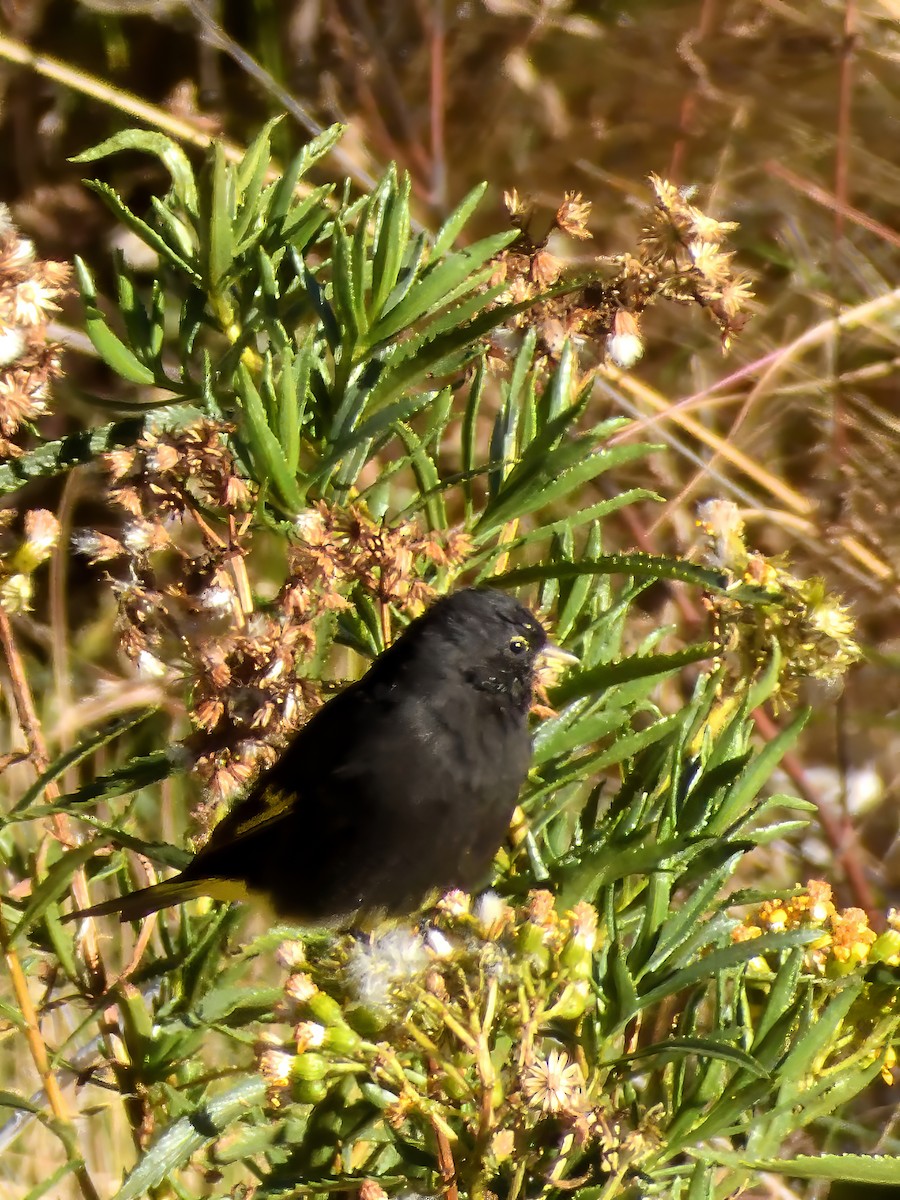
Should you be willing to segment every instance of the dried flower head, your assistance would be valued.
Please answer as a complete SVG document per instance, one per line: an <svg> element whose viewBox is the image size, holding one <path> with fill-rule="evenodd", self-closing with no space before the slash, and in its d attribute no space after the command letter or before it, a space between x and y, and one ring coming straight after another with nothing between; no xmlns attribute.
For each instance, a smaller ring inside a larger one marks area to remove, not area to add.
<svg viewBox="0 0 900 1200"><path fill-rule="evenodd" d="M512 223L522 232L515 243L496 257L491 285L506 285L495 303L535 303L510 321L512 328L536 328L541 352L551 360L557 360L567 342L574 342L579 351L605 357L621 369L631 369L645 351L639 323L645 309L661 300L699 307L716 322L725 350L742 327L753 295L747 278L733 271L734 252L726 248L725 239L738 226L712 218L689 201L690 193L654 175L649 178L655 199L636 251L598 258L586 285L552 297L543 294L568 272L566 263L547 251L548 237L555 229L587 241L590 204L578 193L567 193L549 224L540 225L532 204L523 202L515 191L505 196Z"/></svg>
<svg viewBox="0 0 900 1200"><path fill-rule="evenodd" d="M21 453L21 447L12 440L23 426L46 413L51 380L61 375L60 349L49 340L48 323L67 289L69 269L65 264L35 260L32 243L20 237L4 205L0 222L0 457L12 457Z"/></svg>
<svg viewBox="0 0 900 1200"><path fill-rule="evenodd" d="M585 201L581 193L567 192L562 203L557 210L555 219L558 227L564 232L578 239L585 240L592 236L586 226L589 219L592 206L591 201Z"/></svg>
<svg viewBox="0 0 900 1200"><path fill-rule="evenodd" d="M422 976L431 962L424 939L420 934L398 929L392 929L355 943L347 959L347 976L352 992L361 1003L376 1010L388 1010L398 993L402 993L404 987Z"/></svg>

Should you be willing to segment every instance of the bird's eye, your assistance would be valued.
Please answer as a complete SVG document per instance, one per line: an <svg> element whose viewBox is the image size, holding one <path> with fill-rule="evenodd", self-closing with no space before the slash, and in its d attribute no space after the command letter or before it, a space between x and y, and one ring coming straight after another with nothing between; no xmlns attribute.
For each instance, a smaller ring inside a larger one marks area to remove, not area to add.
<svg viewBox="0 0 900 1200"><path fill-rule="evenodd" d="M509 645L509 649L512 653L517 655L525 653L529 649L529 644L526 638L518 635L511 638Z"/></svg>

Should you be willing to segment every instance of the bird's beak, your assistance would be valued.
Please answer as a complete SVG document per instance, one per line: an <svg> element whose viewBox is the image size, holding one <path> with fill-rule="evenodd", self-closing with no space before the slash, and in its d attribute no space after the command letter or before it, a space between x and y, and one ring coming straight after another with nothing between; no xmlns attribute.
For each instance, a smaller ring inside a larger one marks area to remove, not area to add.
<svg viewBox="0 0 900 1200"><path fill-rule="evenodd" d="M546 643L539 653L538 658L542 665L544 664L561 667L577 664L579 660L577 656L559 647L552 643Z"/></svg>

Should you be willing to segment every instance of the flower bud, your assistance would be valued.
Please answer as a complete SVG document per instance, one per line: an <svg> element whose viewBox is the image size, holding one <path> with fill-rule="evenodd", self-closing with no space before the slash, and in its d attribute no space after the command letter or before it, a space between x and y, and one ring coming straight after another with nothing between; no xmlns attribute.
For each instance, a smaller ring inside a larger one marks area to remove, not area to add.
<svg viewBox="0 0 900 1200"><path fill-rule="evenodd" d="M312 1051L307 1051L296 1056L292 1068L292 1076L294 1080L301 1080L306 1082L324 1080L329 1071L330 1063L323 1055Z"/></svg>
<svg viewBox="0 0 900 1200"><path fill-rule="evenodd" d="M311 1080L295 1079L292 1088L292 1098L296 1103L305 1104L318 1104L326 1099L328 1092L327 1084L320 1080Z"/></svg>
<svg viewBox="0 0 900 1200"><path fill-rule="evenodd" d="M900 929L889 928L879 935L869 951L868 959L872 962L882 962L892 966L900 965Z"/></svg>
<svg viewBox="0 0 900 1200"><path fill-rule="evenodd" d="M305 1007L315 1020L326 1026L346 1023L340 1003L323 991L318 990L306 1000Z"/></svg>

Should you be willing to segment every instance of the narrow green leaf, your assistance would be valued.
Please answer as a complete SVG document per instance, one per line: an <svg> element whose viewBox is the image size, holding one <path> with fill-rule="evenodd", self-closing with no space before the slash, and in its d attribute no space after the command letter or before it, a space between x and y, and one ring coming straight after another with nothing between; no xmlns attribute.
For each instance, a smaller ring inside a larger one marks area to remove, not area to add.
<svg viewBox="0 0 900 1200"><path fill-rule="evenodd" d="M193 213L197 212L197 188L189 159L177 143L161 133L136 129L127 129L69 159L73 163L93 162L118 152L129 150L151 153L158 157L170 174L175 194L187 210Z"/></svg>
<svg viewBox="0 0 900 1200"><path fill-rule="evenodd" d="M880 1155L842 1154L800 1155L786 1159L769 1158L765 1159L748 1158L741 1154L704 1146L700 1147L686 1147L686 1153L709 1162L732 1168L743 1169L802 1179L816 1179L873 1185L896 1186L900 1177L900 1156Z"/></svg>
<svg viewBox="0 0 900 1200"><path fill-rule="evenodd" d="M599 575L622 574L637 577L676 580L714 591L721 591L726 583L724 573L681 560L639 553L603 556L592 560L582 560L576 563L549 563L519 568L491 578L493 586L515 588L549 579L565 579L585 575Z"/></svg>
<svg viewBox="0 0 900 1200"><path fill-rule="evenodd" d="M331 215L326 202L333 190L333 185L323 185L313 191L302 201L290 209L284 220L283 227L279 229L278 225L270 220L267 228L272 230L272 240L274 249L289 243L299 254L303 254L328 220Z"/></svg>
<svg viewBox="0 0 900 1200"><path fill-rule="evenodd" d="M95 855L96 847L92 841L64 851L52 865L47 874L33 890L23 915L10 934L10 939L14 944L39 921L48 907L57 901L68 892L73 874Z"/></svg>
<svg viewBox="0 0 900 1200"><path fill-rule="evenodd" d="M807 929L798 929L785 932L764 934L750 942L738 943L715 950L697 962L674 972L664 981L640 997L640 1009L648 1009L668 996L703 981L713 979L720 973L744 963L757 956L784 951L810 944L819 936L818 931ZM636 1015L639 1009L627 1014L628 1018Z"/></svg>
<svg viewBox="0 0 900 1200"><path fill-rule="evenodd" d="M271 158L271 133L284 116L280 114L265 123L246 151L236 173L235 185L237 209L237 216L234 229L234 241L243 253L263 229L265 211L260 205L260 198Z"/></svg>
<svg viewBox="0 0 900 1200"><path fill-rule="evenodd" d="M443 500L438 487L439 479L437 468L416 434L402 422L397 421L395 428L411 459L420 493L426 497L425 510L429 530L444 529L448 526L447 515Z"/></svg>
<svg viewBox="0 0 900 1200"><path fill-rule="evenodd" d="M466 509L466 526L468 527L472 519L474 498L472 484L476 469L478 419L481 412L481 403L483 398L486 369L483 355L477 363L469 389L461 429L461 463L463 474L463 491Z"/></svg>
<svg viewBox="0 0 900 1200"><path fill-rule="evenodd" d="M297 167L292 164L291 175L296 179L302 178L311 168L328 155L343 135L346 125L336 122L329 126L302 147L297 156Z"/></svg>
<svg viewBox="0 0 900 1200"><path fill-rule="evenodd" d="M537 767L557 756L597 741L627 724L630 718L629 710L617 706L610 710L592 713L572 721L559 720L543 722L534 741L533 766Z"/></svg>
<svg viewBox="0 0 900 1200"><path fill-rule="evenodd" d="M616 663L604 663L580 672L573 672L562 682L552 689L551 701L557 707L583 696L591 696L633 680L657 677L661 680L686 666L709 659L719 651L713 644L701 643L673 653L631 657ZM491 582L496 584L496 576Z"/></svg>
<svg viewBox="0 0 900 1200"><path fill-rule="evenodd" d="M374 440L399 421L405 421L435 402L435 394L428 392L416 393L388 404L342 436L334 444L328 458L324 460L323 471L354 448L366 442ZM439 479L435 474L434 479L435 488L439 483Z"/></svg>
<svg viewBox="0 0 900 1200"><path fill-rule="evenodd" d="M138 1200L160 1185L177 1169L187 1163L190 1157L240 1119L252 1108L264 1103L266 1093L265 1084L261 1076L254 1074L246 1077L228 1090L196 1106L165 1129L129 1174L112 1200Z"/></svg>
<svg viewBox="0 0 900 1200"><path fill-rule="evenodd" d="M11 493L31 480L50 477L80 465L94 461L99 454L117 447L133 445L142 435L144 430L144 418L130 418L126 420L91 429L77 432L57 441L43 443L34 450L0 465L0 495Z"/></svg>
<svg viewBox="0 0 900 1200"><path fill-rule="evenodd" d="M405 297L392 307L388 307L383 316L370 328L366 341L371 346L396 335L404 329L414 324L437 307L443 307L462 284L475 283L474 277L479 268L519 235L514 231L486 238L437 262L420 276L409 290Z"/></svg>
<svg viewBox="0 0 900 1200"><path fill-rule="evenodd" d="M641 445L621 446L612 451L591 451L589 438L583 438L543 452L539 461L529 454L519 462L506 480L498 497L488 506L482 519L486 530L492 530L513 519L518 519L540 509L561 501L577 489L605 472L645 455L648 451Z"/></svg>
<svg viewBox="0 0 900 1200"><path fill-rule="evenodd" d="M710 825L711 831L721 831L745 813L783 757L796 743L810 715L811 709L802 709L789 725L766 744L751 760L747 769L732 788Z"/></svg>
<svg viewBox="0 0 900 1200"><path fill-rule="evenodd" d="M134 758L124 766L108 772L60 799L60 805L82 804L92 801L98 802L124 795L162 781L178 770L175 759L166 749L143 756Z"/></svg>
<svg viewBox="0 0 900 1200"><path fill-rule="evenodd" d="M449 215L436 234L432 248L432 258L437 259L451 249L461 231L482 199L487 189L487 182L481 182L468 193L453 212Z"/></svg>
<svg viewBox="0 0 900 1200"><path fill-rule="evenodd" d="M676 951L683 947L687 940L701 928L703 916L708 910L715 896L732 874L741 856L736 854L731 856L706 879L701 881L698 887L685 903L674 908L660 929L653 952L641 970L641 977L654 974L661 970Z"/></svg>
<svg viewBox="0 0 900 1200"><path fill-rule="evenodd" d="M47 1194L57 1197L60 1195L59 1184L66 1176L80 1170L84 1165L82 1158L72 1158L62 1164L46 1178L44 1178L22 1197L22 1200L39 1200Z"/></svg>
<svg viewBox="0 0 900 1200"><path fill-rule="evenodd" d="M0 1088L0 1107L26 1112L36 1115L43 1111L40 1105L28 1099L24 1096L18 1093Z"/></svg>
<svg viewBox="0 0 900 1200"><path fill-rule="evenodd" d="M193 226L189 226L157 196L151 196L150 201L158 222L166 236L163 240L170 249L168 254L162 256L168 258L176 268L186 273L192 282L199 287L201 280L200 272L196 264L198 248L198 238L196 230Z"/></svg>
<svg viewBox="0 0 900 1200"><path fill-rule="evenodd" d="M283 504L291 515L298 513L305 505L298 486L296 476L291 472L279 441L269 426L261 397L247 368L242 363L238 370L237 389L242 400L241 411L244 418L244 432L255 463L259 479L273 484Z"/></svg>
<svg viewBox="0 0 900 1200"><path fill-rule="evenodd" d="M54 761L27 790L11 809L8 816L13 816L26 809L38 799L48 785L62 776L66 771L87 759L103 746L108 744L144 721L158 709L154 707L137 710L118 720L108 724L98 732L90 735L76 745L57 757Z"/></svg>
<svg viewBox="0 0 900 1200"><path fill-rule="evenodd" d="M374 250L372 269L372 290L370 306L370 324L376 324L381 317L388 299L396 285L400 268L410 238L409 200L411 181L409 174L405 172L398 183L393 167L388 182L389 190Z"/></svg>
<svg viewBox="0 0 900 1200"><path fill-rule="evenodd" d="M277 417L278 435L286 465L290 473L296 475L299 467L301 405L298 395L298 373L293 352L289 345L284 347L281 353L280 372L277 387ZM300 353L301 357L308 348L308 344ZM303 393L305 402L305 383Z"/></svg>
<svg viewBox="0 0 900 1200"><path fill-rule="evenodd" d="M85 309L85 329L94 347L106 364L123 378L132 383L147 386L156 383L156 377L112 331L98 308L93 280L81 257L75 256L76 273Z"/></svg>
<svg viewBox="0 0 900 1200"><path fill-rule="evenodd" d="M789 1100L802 1090L806 1077L811 1071L818 1058L833 1041L844 1020L865 986L864 979L850 977L838 994L832 997L803 1032L795 1037L793 1044L779 1071L784 1098ZM763 939L754 939L757 944Z"/></svg>
<svg viewBox="0 0 900 1200"><path fill-rule="evenodd" d="M493 329L529 306L531 301L524 301L517 305L499 306L481 312L469 322L433 337L429 334L422 339L414 336L405 341L393 351L386 369L370 394L370 404L380 404L420 384L424 378L440 377L442 369L453 354L464 353L473 358L482 352L481 339ZM478 305L482 307L490 303L493 294L489 292L477 298Z"/></svg>
<svg viewBox="0 0 900 1200"><path fill-rule="evenodd" d="M207 223L204 233L205 259L204 277L208 288L215 296L222 292L234 258L234 206L233 177L220 142L215 142L214 146L210 185L209 210L205 215Z"/></svg>
<svg viewBox="0 0 900 1200"><path fill-rule="evenodd" d="M721 1043L708 1038L674 1037L662 1042L654 1044L612 1060L609 1065L615 1066L622 1064L641 1061L648 1058L665 1061L680 1056L696 1056L724 1061L749 1072L760 1079L769 1078L769 1072L750 1055L738 1047Z"/></svg>
<svg viewBox="0 0 900 1200"><path fill-rule="evenodd" d="M342 331L342 344L345 349L354 346L365 328L365 314L362 296L358 294L354 285L352 266L351 244L346 232L339 223L335 222L332 238L333 259L332 264L332 300Z"/></svg>
<svg viewBox="0 0 900 1200"><path fill-rule="evenodd" d="M171 243L155 229L132 212L113 188L102 181L87 180L85 186L99 196L117 219L134 233L146 245L158 254L161 260L168 263L181 273L185 274L195 282L199 282L199 275L191 262L193 249L189 237L182 223L154 196L154 208L158 215L164 215L163 222L172 239Z"/></svg>
<svg viewBox="0 0 900 1200"><path fill-rule="evenodd" d="M794 1007L797 995L797 987L803 964L803 948L797 948L785 957L776 974L775 979L770 986L766 1004L757 1022L754 1032L752 1048L756 1050L764 1041L770 1032Z"/></svg>

